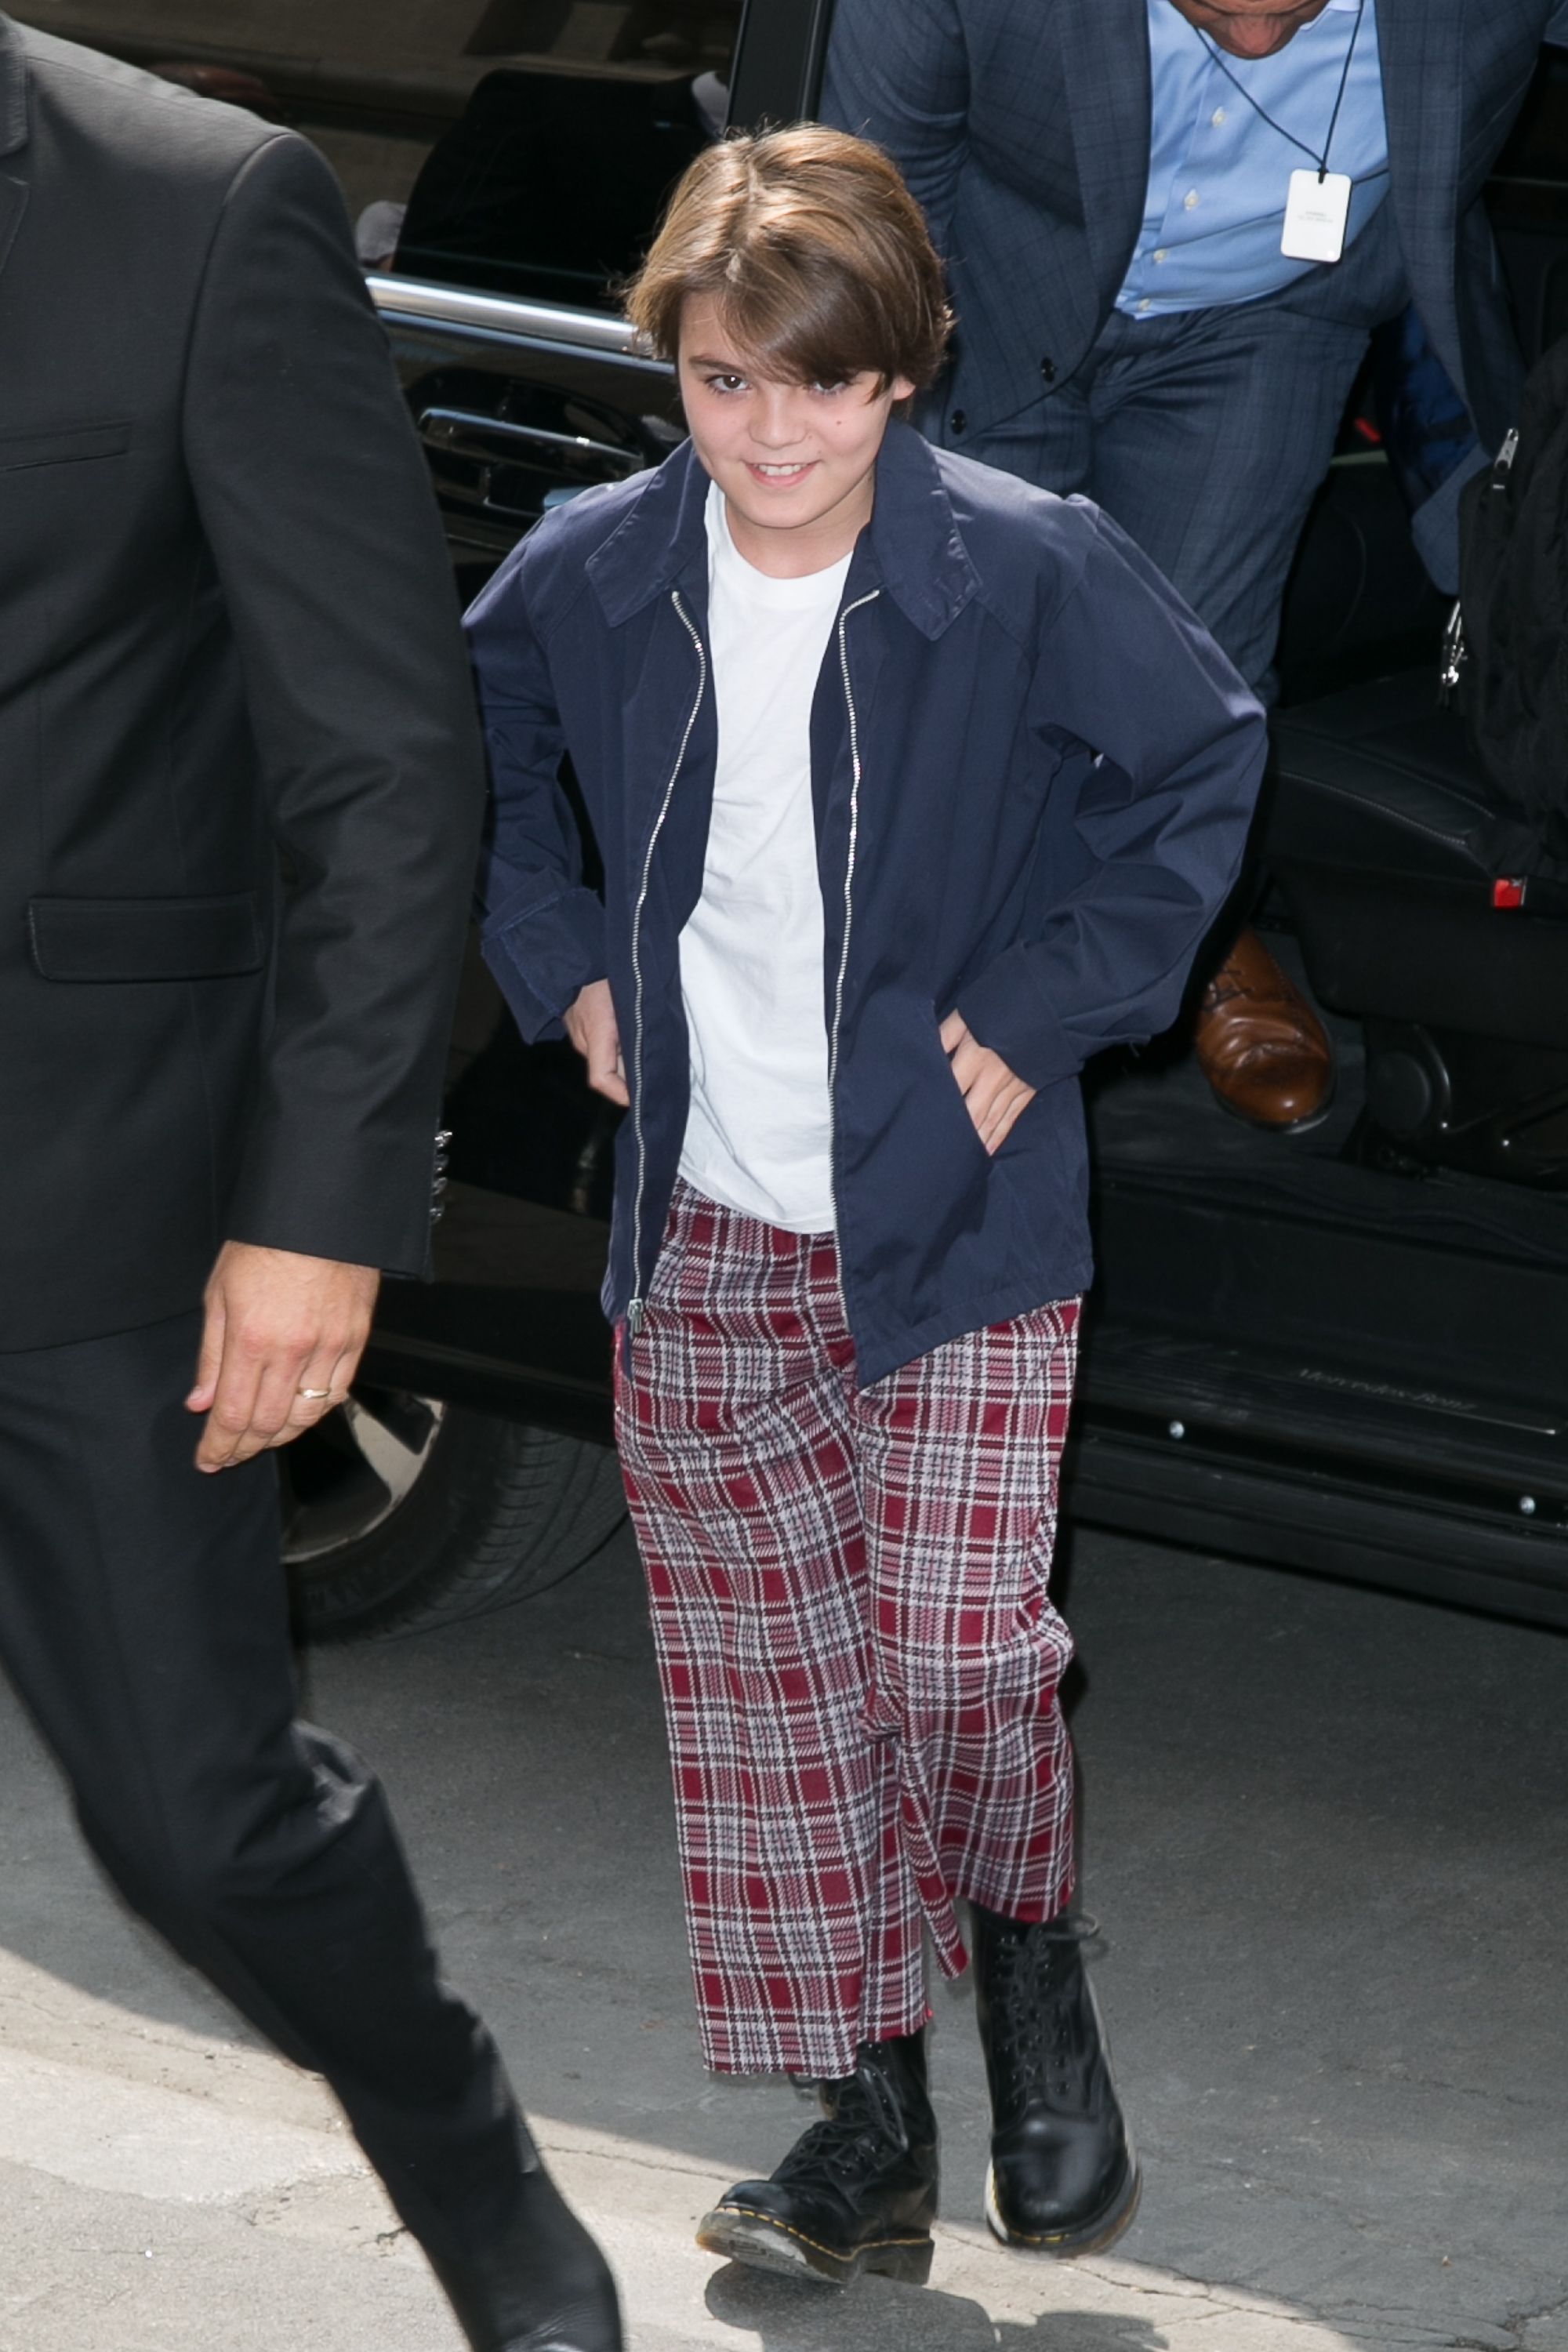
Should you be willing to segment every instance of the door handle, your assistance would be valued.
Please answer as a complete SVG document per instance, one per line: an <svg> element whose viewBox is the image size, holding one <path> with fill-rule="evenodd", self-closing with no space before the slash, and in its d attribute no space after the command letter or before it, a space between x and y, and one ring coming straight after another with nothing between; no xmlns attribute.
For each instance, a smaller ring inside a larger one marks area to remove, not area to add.
<svg viewBox="0 0 1568 2352"><path fill-rule="evenodd" d="M622 479L646 468L642 454L583 436L565 434L454 408L434 407L422 411L417 421L420 436L428 445L481 463L516 462L529 456L559 465L563 459L595 460L605 469L605 478Z"/></svg>

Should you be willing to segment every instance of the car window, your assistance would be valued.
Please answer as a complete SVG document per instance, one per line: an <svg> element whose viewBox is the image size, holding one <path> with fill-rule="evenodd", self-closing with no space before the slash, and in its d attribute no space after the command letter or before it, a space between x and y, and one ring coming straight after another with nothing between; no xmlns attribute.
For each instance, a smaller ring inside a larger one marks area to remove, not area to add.
<svg viewBox="0 0 1568 2352"><path fill-rule="evenodd" d="M463 116L437 144L414 189L395 256L398 273L574 304L610 305L616 284L644 251L667 192L722 122L701 109L701 90L689 79L571 79L543 69L498 70L478 87Z"/></svg>
<svg viewBox="0 0 1568 2352"><path fill-rule="evenodd" d="M311 138L337 171L367 268L388 268L402 246L401 270L454 283L601 308L647 242L666 192L695 152L722 126L742 0L33 0L27 17L220 98L252 106Z"/></svg>

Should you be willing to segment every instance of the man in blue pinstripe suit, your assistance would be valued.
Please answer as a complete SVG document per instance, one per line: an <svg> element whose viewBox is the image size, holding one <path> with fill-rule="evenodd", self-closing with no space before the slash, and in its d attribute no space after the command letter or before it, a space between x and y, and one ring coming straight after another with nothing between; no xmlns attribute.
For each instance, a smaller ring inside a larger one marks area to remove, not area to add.
<svg viewBox="0 0 1568 2352"><path fill-rule="evenodd" d="M1415 541L1440 586L1455 585L1457 494L1511 424L1522 373L1481 190L1524 97L1542 39L1568 42L1564 0L838 0L822 113L889 149L926 210L951 275L959 320L958 358L921 421L936 441L1063 492L1080 491L1100 501L1161 565L1253 686L1268 696L1286 575L1373 328L1413 305L1477 430L1471 454L1415 516ZM1204 1065L1226 1107L1267 1127L1300 1126L1321 1112L1332 1083L1328 1041L1254 935L1246 933L1206 995L1197 1040Z"/></svg>

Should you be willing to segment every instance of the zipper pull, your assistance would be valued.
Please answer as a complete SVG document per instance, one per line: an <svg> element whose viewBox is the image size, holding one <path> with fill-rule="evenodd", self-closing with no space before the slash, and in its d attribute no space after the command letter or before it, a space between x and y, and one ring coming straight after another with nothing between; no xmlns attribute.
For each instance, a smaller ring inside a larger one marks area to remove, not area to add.
<svg viewBox="0 0 1568 2352"><path fill-rule="evenodd" d="M639 1334L643 1325L645 1310L645 1302L639 1296L629 1301L626 1318L628 1336L634 1338Z"/></svg>
<svg viewBox="0 0 1568 2352"><path fill-rule="evenodd" d="M1447 709L1461 682L1462 674L1469 657L1461 603L1456 601L1445 631L1439 682L1439 703L1442 708Z"/></svg>
<svg viewBox="0 0 1568 2352"><path fill-rule="evenodd" d="M1490 486L1494 491L1505 491L1520 445L1520 430L1516 427L1510 430L1494 463L1492 481Z"/></svg>

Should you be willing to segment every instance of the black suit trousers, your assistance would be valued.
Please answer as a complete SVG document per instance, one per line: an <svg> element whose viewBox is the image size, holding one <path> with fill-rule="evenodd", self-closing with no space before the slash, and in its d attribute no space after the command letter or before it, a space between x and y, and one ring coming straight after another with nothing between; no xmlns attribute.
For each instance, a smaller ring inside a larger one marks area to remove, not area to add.
<svg viewBox="0 0 1568 2352"><path fill-rule="evenodd" d="M405 2223L430 2252L461 2260L500 2233L510 2221L529 2144L493 2045L475 2015L443 1985L384 1795L361 1759L330 1735L296 1720L274 1465L268 1457L213 1477L193 1467L198 1425L182 1406L195 1361L201 1318L194 1314L77 1345L0 1355L0 1658L69 1779L84 1835L128 1901L289 2057L326 2076Z"/></svg>

